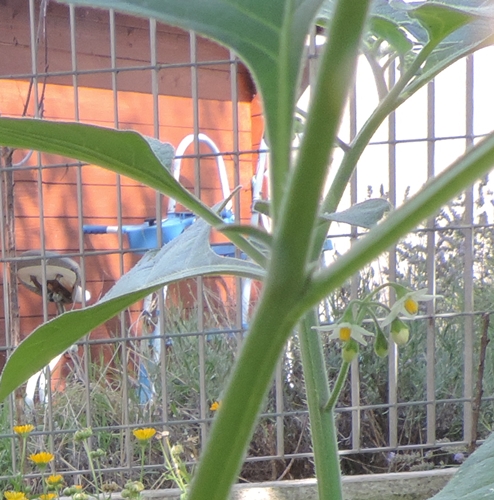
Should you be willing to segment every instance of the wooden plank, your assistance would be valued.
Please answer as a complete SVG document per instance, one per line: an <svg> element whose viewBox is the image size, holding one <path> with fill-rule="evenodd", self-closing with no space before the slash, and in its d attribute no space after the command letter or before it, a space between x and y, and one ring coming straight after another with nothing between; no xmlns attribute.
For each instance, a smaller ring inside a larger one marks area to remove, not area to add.
<svg viewBox="0 0 494 500"><path fill-rule="evenodd" d="M0 75L31 74L31 63L29 23L27 3L10 2L0 5L0 44L2 51L0 62ZM89 15L78 15L76 23L77 70L98 70L111 68L108 14L100 14L96 17L85 8ZM144 20L131 21L131 17L116 15L116 66L122 68L134 66L149 65L150 56L148 23ZM50 8L46 21L48 44L47 60L50 72L71 71L72 65L70 50L70 31L67 7ZM186 64L190 60L188 33L159 24L157 35L157 55L159 64ZM229 99L230 87L230 70L228 64L217 64L199 68L199 94L201 98ZM188 66L180 68L169 68L159 72L160 92L170 95L191 96L191 72ZM119 90L151 92L151 76L143 78L142 72L119 72L118 81ZM229 61L229 54L226 49L208 40L200 38L198 42L198 61ZM239 91L242 101L251 101L254 92L251 80L245 67L239 65ZM112 84L110 73L80 76L80 85L110 89ZM43 72L47 63L44 59L44 46L40 43L37 72ZM53 83L72 85L72 76L59 76L49 79Z"/></svg>
<svg viewBox="0 0 494 500"><path fill-rule="evenodd" d="M181 138L193 131L193 115L192 100L187 98L164 96L159 96L158 108L163 139L170 141L168 132L177 129L173 143L177 145ZM153 101L151 95L134 92L122 92L118 92L118 113L121 129L129 128L138 130L142 133L153 135L152 123L153 115ZM88 123L114 127L113 93L108 90L80 87L78 93L80 121ZM199 101L199 123L201 131L209 135L223 147L222 142L227 136L226 131L231 131L233 127L231 102L204 99ZM74 92L72 88L61 85L50 84L44 89L44 116L49 119L74 120ZM0 85L0 104L3 115L19 116L22 112L29 90L29 83L17 80L3 80ZM251 117L250 104L242 103L238 105L240 132L251 133ZM41 83L37 88L40 96L43 90ZM224 149L232 150L231 141Z"/></svg>

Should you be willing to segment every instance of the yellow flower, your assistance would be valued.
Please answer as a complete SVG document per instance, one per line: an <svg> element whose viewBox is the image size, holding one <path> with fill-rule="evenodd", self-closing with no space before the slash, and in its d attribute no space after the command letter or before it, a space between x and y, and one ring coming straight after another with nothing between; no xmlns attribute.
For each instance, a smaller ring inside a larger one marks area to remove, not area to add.
<svg viewBox="0 0 494 500"><path fill-rule="evenodd" d="M27 498L25 494L21 492L7 491L3 493L5 494L4 495L7 500L27 500Z"/></svg>
<svg viewBox="0 0 494 500"><path fill-rule="evenodd" d="M143 428L141 429L137 429L133 430L133 433L134 437L142 443L144 443L148 441L152 438L153 438L157 431L153 428Z"/></svg>
<svg viewBox="0 0 494 500"><path fill-rule="evenodd" d="M57 495L54 493L47 493L45 494L40 494L39 497L40 500L53 500Z"/></svg>
<svg viewBox="0 0 494 500"><path fill-rule="evenodd" d="M34 430L35 428L34 426L30 424L25 424L27 425L18 425L13 427L13 432L21 437L25 437L26 436Z"/></svg>
<svg viewBox="0 0 494 500"><path fill-rule="evenodd" d="M51 475L46 478L46 482L48 486L54 487L61 486L63 483L63 479L62 475L58 474L56 475Z"/></svg>
<svg viewBox="0 0 494 500"><path fill-rule="evenodd" d="M210 409L210 410L214 412L218 410L219 410L220 406L221 406L221 402L219 401L215 401L211 404Z"/></svg>
<svg viewBox="0 0 494 500"><path fill-rule="evenodd" d="M30 460L40 467L44 467L45 466L50 462L54 460L54 455L48 452L38 452L40 453L32 454L29 456Z"/></svg>

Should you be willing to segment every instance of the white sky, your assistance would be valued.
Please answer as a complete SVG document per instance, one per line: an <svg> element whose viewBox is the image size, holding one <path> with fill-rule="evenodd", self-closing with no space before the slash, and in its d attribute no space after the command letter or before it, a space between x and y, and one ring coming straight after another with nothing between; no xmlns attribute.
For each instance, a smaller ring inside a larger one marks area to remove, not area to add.
<svg viewBox="0 0 494 500"><path fill-rule="evenodd" d="M396 136L398 140L422 139L416 142L398 144L396 149L397 193L397 205L401 205L407 187L410 186L410 194L415 194L427 180L427 144L424 140L427 136L427 87L423 87L396 111ZM462 59L441 73L435 80L435 138L445 138L465 135L466 127L466 60ZM490 47L477 52L474 57L474 135L486 134L494 130L494 47ZM377 132L360 159L358 167L358 202L366 200L368 187L371 186L375 197L379 196L381 183L388 192L388 148L387 144L377 145L371 142L387 141L388 136L386 120L383 125ZM362 57L357 74L357 120L359 129L375 108L378 101L372 74L366 61ZM453 139L438 140L435 145L435 174L439 173L465 152L465 138ZM347 114L342 124L340 136L344 141L348 139L349 122ZM348 193L338 210L342 210L350 206L350 197ZM335 153L334 163L335 167L341 159L341 150ZM342 226L341 230L347 234L349 228ZM303 97L301 108L308 97ZM332 231L337 232L336 227Z"/></svg>

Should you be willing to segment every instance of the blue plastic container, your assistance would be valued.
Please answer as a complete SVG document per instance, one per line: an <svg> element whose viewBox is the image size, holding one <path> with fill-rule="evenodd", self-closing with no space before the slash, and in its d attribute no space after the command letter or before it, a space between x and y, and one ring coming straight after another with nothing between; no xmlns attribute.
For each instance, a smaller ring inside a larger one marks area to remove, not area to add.
<svg viewBox="0 0 494 500"><path fill-rule="evenodd" d="M134 250L141 250L143 251L154 248L158 248L168 243L179 235L196 220L193 213L180 212L176 213L168 213L167 219L164 219L161 224L162 230L161 244L157 244L158 233L155 219L148 220L139 225L122 226L122 232L127 235L130 248Z"/></svg>

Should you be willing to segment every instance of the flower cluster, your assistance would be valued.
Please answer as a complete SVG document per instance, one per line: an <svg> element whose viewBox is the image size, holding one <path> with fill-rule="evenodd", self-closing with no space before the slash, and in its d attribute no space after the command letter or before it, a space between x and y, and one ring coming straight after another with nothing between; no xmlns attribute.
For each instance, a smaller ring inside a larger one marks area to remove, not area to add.
<svg viewBox="0 0 494 500"><path fill-rule="evenodd" d="M112 494L122 489L121 496L132 500L140 500L144 487L143 483L146 449L158 445L165 460L166 478L174 480L184 495L190 481L190 477L185 464L179 457L184 451L180 445L171 446L168 438L169 432L165 430L160 432L150 427L137 428L132 431L140 450L141 460L141 471L139 481L128 481L123 488L114 482L102 482L100 459L107 455L105 451L99 448L92 450L89 443L93 435L92 428L84 428L74 433L74 443L79 445L85 450L92 477L90 483L94 491L85 492L82 485L66 485L63 476L54 472L55 455L47 451L38 451L34 453L27 453L29 434L34 431L35 427L29 424L13 426L13 433L19 438L21 445L21 458L17 480L12 482L13 487L11 491L4 491L5 500L52 500L59 499L61 495L69 497L73 500L88 500L92 498L109 500ZM27 485L24 475L26 471L24 462L31 463L41 474L41 481L37 484L42 486L42 492L35 492L35 488ZM49 465L52 470L50 475L47 471Z"/></svg>
<svg viewBox="0 0 494 500"><path fill-rule="evenodd" d="M359 345L367 345L366 337L375 337L374 348L376 353L381 357L388 354L388 341L383 330L389 328L389 334L392 340L398 345L403 345L407 343L409 338L409 330L407 326L400 318L412 319L417 315L419 308L419 302L431 300L439 296L427 294L426 288L414 291L395 283L388 283L370 293L364 300L352 301L339 321L331 325L316 327L320 331L332 332L327 339L332 340L339 340L343 343L342 348L342 356L345 362L350 362L358 355ZM396 300L391 308L379 302L372 300L378 291L385 286L390 286L395 290ZM377 333L366 329L361 326L363 321L366 317L370 317ZM383 320L377 320L375 309L384 309L388 312Z"/></svg>

